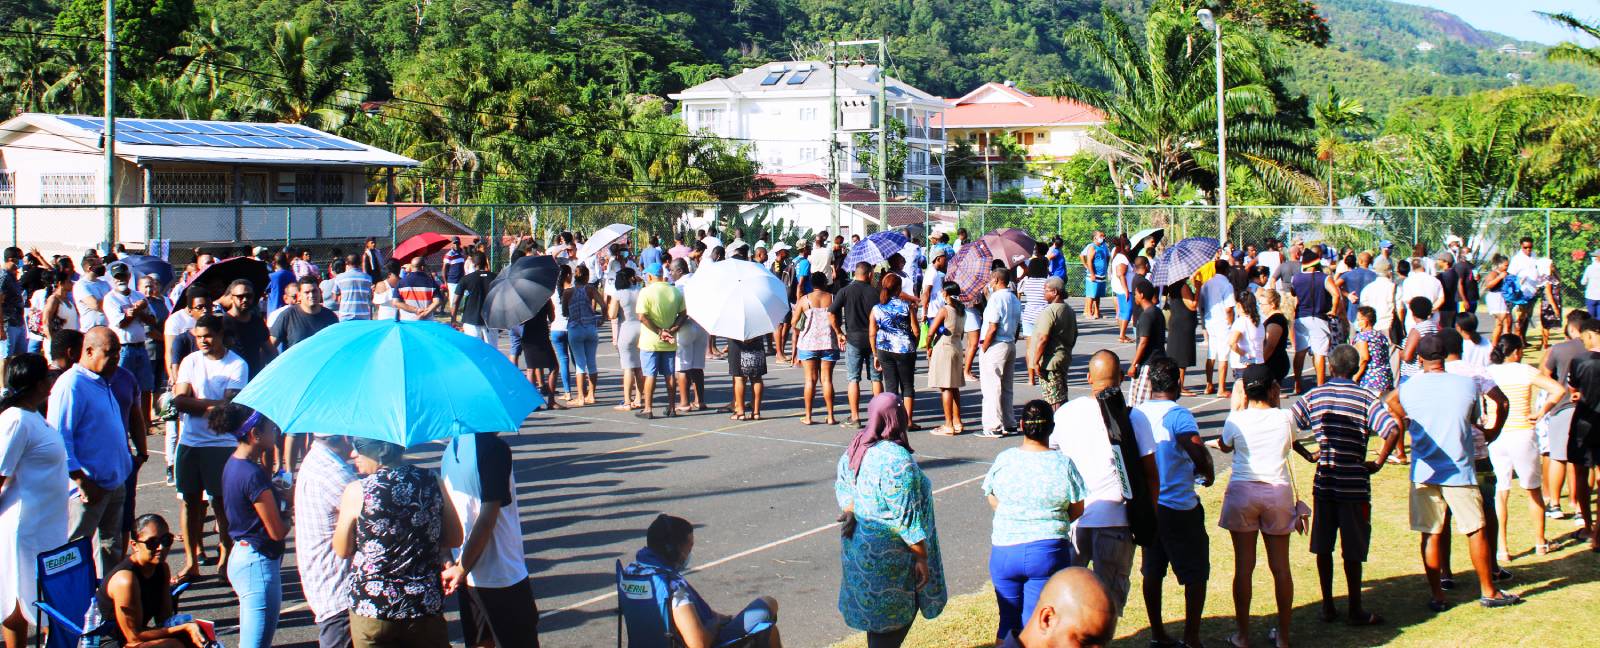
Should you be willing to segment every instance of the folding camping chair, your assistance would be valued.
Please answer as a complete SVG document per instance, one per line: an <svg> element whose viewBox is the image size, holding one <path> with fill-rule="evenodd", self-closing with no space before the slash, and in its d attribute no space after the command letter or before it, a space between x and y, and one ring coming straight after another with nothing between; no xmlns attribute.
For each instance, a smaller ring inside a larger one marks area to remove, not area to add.
<svg viewBox="0 0 1600 648"><path fill-rule="evenodd" d="M115 629L115 619L100 619L89 627L85 627L89 620L91 607L97 609L98 578L96 572L94 543L88 538L80 538L60 547L39 554L36 561L38 590L35 624L42 629L45 616L49 618L50 630L47 634L42 631L36 645L46 648L77 648L82 637L99 637ZM189 588L189 583L183 583L172 589L175 607L177 597Z"/></svg>
<svg viewBox="0 0 1600 648"><path fill-rule="evenodd" d="M631 648L678 648L683 645L674 631L671 619L671 590L669 580L659 571L636 563L625 570L620 560L615 563L618 600L618 647L623 646L623 630L626 625L627 645ZM716 646L716 648L732 648L748 645L753 638L761 636L770 625L758 628L750 635L732 640Z"/></svg>

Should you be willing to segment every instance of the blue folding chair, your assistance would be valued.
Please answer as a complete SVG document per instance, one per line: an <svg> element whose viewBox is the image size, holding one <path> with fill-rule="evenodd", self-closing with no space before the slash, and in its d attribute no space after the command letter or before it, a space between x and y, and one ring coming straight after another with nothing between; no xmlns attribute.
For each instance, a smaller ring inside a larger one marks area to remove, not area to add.
<svg viewBox="0 0 1600 648"><path fill-rule="evenodd" d="M36 561L38 590L36 625L43 627L44 617L48 616L51 630L36 643L47 648L77 648L81 638L99 636L111 629L104 619L92 627L83 627L90 607L98 604L96 598L97 582L94 545L89 538L80 538L60 547L39 554Z"/></svg>
<svg viewBox="0 0 1600 648"><path fill-rule="evenodd" d="M619 559L615 564L618 601L618 647L623 646L623 630L626 625L627 645L631 648L679 648L684 645L675 634L671 618L671 591L669 579L661 572L651 567L634 563L625 569ZM750 635L718 644L715 648L733 648L747 645L757 637L765 636L764 632L769 626L763 626Z"/></svg>

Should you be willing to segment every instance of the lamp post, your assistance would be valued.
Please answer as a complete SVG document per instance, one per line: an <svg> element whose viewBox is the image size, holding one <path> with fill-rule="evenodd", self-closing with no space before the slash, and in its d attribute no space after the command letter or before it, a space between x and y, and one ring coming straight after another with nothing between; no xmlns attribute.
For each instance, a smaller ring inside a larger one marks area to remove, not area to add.
<svg viewBox="0 0 1600 648"><path fill-rule="evenodd" d="M1226 130L1224 100L1224 76L1220 25L1210 9L1200 9L1196 14L1202 26L1214 34L1217 119L1218 165L1218 240L1225 243L1227 239L1227 194L1226 161Z"/></svg>

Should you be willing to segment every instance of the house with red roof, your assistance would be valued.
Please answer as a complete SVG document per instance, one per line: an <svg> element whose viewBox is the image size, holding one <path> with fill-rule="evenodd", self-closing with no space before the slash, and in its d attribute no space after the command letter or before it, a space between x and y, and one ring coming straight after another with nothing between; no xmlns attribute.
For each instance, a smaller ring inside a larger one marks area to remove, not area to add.
<svg viewBox="0 0 1600 648"><path fill-rule="evenodd" d="M1002 161L993 148L997 139L1007 134L1027 151L1029 176L1018 182L1005 183L977 178L951 179L957 199L984 200L989 193L1020 187L1025 195L1037 195L1045 183L1050 165L1061 162L1093 146L1091 133L1106 122L1105 115L1096 109L1065 97L1036 96L1007 83L989 82L953 101L954 107L946 110L942 116L947 150L953 149L960 141L967 141L974 149L982 165L994 165Z"/></svg>
<svg viewBox="0 0 1600 648"><path fill-rule="evenodd" d="M763 174L761 178L772 184L760 196L752 197L762 201L742 207L741 216L748 219L758 213L765 214L768 219L789 223L798 229L816 232L824 230L845 235L870 233L876 231L928 224L939 219L932 217L917 204L891 197L880 205L880 195L873 190L846 182L840 182L838 228L833 227L832 185L828 178L822 175L790 173L786 174Z"/></svg>

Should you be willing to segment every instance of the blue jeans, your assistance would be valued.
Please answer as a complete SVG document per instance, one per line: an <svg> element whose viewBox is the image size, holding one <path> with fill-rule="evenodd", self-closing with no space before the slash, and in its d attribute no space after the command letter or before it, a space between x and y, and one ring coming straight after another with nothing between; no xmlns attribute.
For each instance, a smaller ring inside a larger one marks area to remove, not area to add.
<svg viewBox="0 0 1600 648"><path fill-rule="evenodd" d="M597 374L597 363L596 356L598 345L598 330L596 326L591 324L579 325L569 324L568 339L577 374L593 376Z"/></svg>
<svg viewBox="0 0 1600 648"><path fill-rule="evenodd" d="M1591 318L1600 319L1600 300L1586 300L1586 311L1590 314Z"/></svg>
<svg viewBox="0 0 1600 648"><path fill-rule="evenodd" d="M5 326L6 339L0 349L3 349L3 353L0 357L9 358L18 356L27 351L29 345L26 328L22 326Z"/></svg>
<svg viewBox="0 0 1600 648"><path fill-rule="evenodd" d="M510 357L515 365L522 357L522 339L520 327L506 330L509 336L509 343L510 347L509 352Z"/></svg>
<svg viewBox="0 0 1600 648"><path fill-rule="evenodd" d="M559 373L563 392L571 392L570 379L569 344L569 333L565 330L552 330L549 335L558 361Z"/></svg>
<svg viewBox="0 0 1600 648"><path fill-rule="evenodd" d="M229 556L227 568L230 582L239 600L239 631L238 648L270 648L280 614L282 598L281 575L281 559L268 559L252 546L236 543Z"/></svg>
<svg viewBox="0 0 1600 648"><path fill-rule="evenodd" d="M154 371L146 348L141 344L126 344L122 345L119 358L119 366L131 372L143 393L151 393L154 389Z"/></svg>
<svg viewBox="0 0 1600 648"><path fill-rule="evenodd" d="M1071 541L1065 537L1035 541L1016 545L992 546L989 567L999 609L999 624L997 637L1001 640L1013 633L1020 632L1034 610L1040 593L1048 579L1057 571L1071 565L1072 557Z"/></svg>

